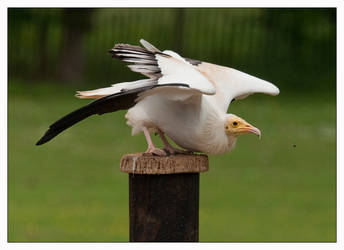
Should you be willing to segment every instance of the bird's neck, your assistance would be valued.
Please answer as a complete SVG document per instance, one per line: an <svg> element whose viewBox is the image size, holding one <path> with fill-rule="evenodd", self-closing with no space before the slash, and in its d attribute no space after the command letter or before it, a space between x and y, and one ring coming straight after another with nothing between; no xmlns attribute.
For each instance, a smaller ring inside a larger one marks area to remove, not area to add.
<svg viewBox="0 0 344 250"><path fill-rule="evenodd" d="M233 149L235 145L237 137L232 136L228 136L225 132L224 125L227 118L227 114L224 114L214 111L212 112L207 112L208 116L205 119L204 123L202 127L202 139L203 137L202 146L202 151L209 154L222 154L227 152Z"/></svg>

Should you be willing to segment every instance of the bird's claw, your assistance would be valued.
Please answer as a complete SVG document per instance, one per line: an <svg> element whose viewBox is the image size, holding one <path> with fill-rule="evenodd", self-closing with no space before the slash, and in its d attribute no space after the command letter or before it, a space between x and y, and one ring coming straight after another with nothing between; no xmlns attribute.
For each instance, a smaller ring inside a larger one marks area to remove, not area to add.
<svg viewBox="0 0 344 250"><path fill-rule="evenodd" d="M148 148L144 154L161 156L166 156L167 154L164 150L157 148L153 147L155 148Z"/></svg>
<svg viewBox="0 0 344 250"><path fill-rule="evenodd" d="M191 154L194 152L187 150L183 150L171 147L164 147L164 151L169 155L184 154Z"/></svg>

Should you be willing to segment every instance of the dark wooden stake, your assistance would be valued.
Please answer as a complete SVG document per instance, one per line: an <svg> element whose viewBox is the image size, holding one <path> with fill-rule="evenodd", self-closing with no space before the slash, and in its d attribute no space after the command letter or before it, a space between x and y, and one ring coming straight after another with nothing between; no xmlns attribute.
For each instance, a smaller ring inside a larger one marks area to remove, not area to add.
<svg viewBox="0 0 344 250"><path fill-rule="evenodd" d="M130 242L198 242L199 219L199 173L208 170L208 159L206 155L180 155L164 157L138 154L124 155L121 160L121 171L129 174L129 202L130 224Z"/></svg>

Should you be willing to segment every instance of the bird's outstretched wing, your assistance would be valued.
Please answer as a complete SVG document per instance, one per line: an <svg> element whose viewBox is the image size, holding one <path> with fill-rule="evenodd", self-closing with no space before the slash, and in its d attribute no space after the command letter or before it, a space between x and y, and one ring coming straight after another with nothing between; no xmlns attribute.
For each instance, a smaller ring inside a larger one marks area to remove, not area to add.
<svg viewBox="0 0 344 250"><path fill-rule="evenodd" d="M209 63L196 61L194 64L194 67L205 76L215 86L216 92L214 98L211 98L218 107L225 112L226 112L232 100L236 100L243 99L252 94L257 93L262 93L272 95L279 95L279 90L276 86L269 82L250 75L235 69L230 68Z"/></svg>
<svg viewBox="0 0 344 250"><path fill-rule="evenodd" d="M132 63L127 66L133 71L138 72L150 78L137 81L114 84L111 87L98 89L89 91L78 91L76 96L80 98L89 98L96 99L101 97L119 92L123 90L128 90L140 87L159 85L163 85L173 83L187 84L190 88L200 92L203 94L211 95L215 94L216 91L213 84L191 64L177 54L171 51L164 51L162 52L144 40L142 38L140 41L145 48L126 44L117 44L109 51L113 57L117 58L125 62Z"/></svg>
<svg viewBox="0 0 344 250"><path fill-rule="evenodd" d="M109 51L113 56L125 62L135 63L127 66L133 71L141 73L157 81L156 84L160 85L174 83L184 83L189 85L191 89L195 89L205 94L213 95L216 91L213 85L205 76L195 69L193 65L188 62L176 53L172 51L166 50L162 52L143 39L139 40L144 47L145 48L124 44L117 44Z"/></svg>
<svg viewBox="0 0 344 250"><path fill-rule="evenodd" d="M126 62L135 63L127 66L134 71L141 73L149 77L152 84L184 83L189 85L192 89L200 91L202 94L215 95L208 98L220 109L226 112L232 100L237 100L242 99L253 93L263 93L271 95L275 95L279 94L279 89L271 83L245 73L234 69L192 59L184 58L172 51L166 50L162 52L141 38L140 42L146 48L122 44L117 44L110 52L116 57Z"/></svg>
<svg viewBox="0 0 344 250"><path fill-rule="evenodd" d="M134 89L124 91L110 95L104 97L96 100L87 105L68 114L49 126L49 128L39 141L35 145L40 145L45 143L49 141L62 132L75 124L83 120L92 115L96 114L101 115L107 113L114 112L118 110L125 110L130 108L135 105L138 100L138 97L143 93L147 91L151 91L157 88L169 88L178 89L180 88L189 89L189 86L185 84L168 84L164 85L158 85L141 87Z"/></svg>

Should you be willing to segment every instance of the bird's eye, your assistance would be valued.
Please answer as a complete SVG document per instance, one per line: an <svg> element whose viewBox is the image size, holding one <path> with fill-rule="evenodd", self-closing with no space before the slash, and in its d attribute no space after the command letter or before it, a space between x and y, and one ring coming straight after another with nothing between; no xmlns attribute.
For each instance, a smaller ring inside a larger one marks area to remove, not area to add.
<svg viewBox="0 0 344 250"><path fill-rule="evenodd" d="M236 121L232 123L234 125L232 126L237 126L238 124Z"/></svg>

